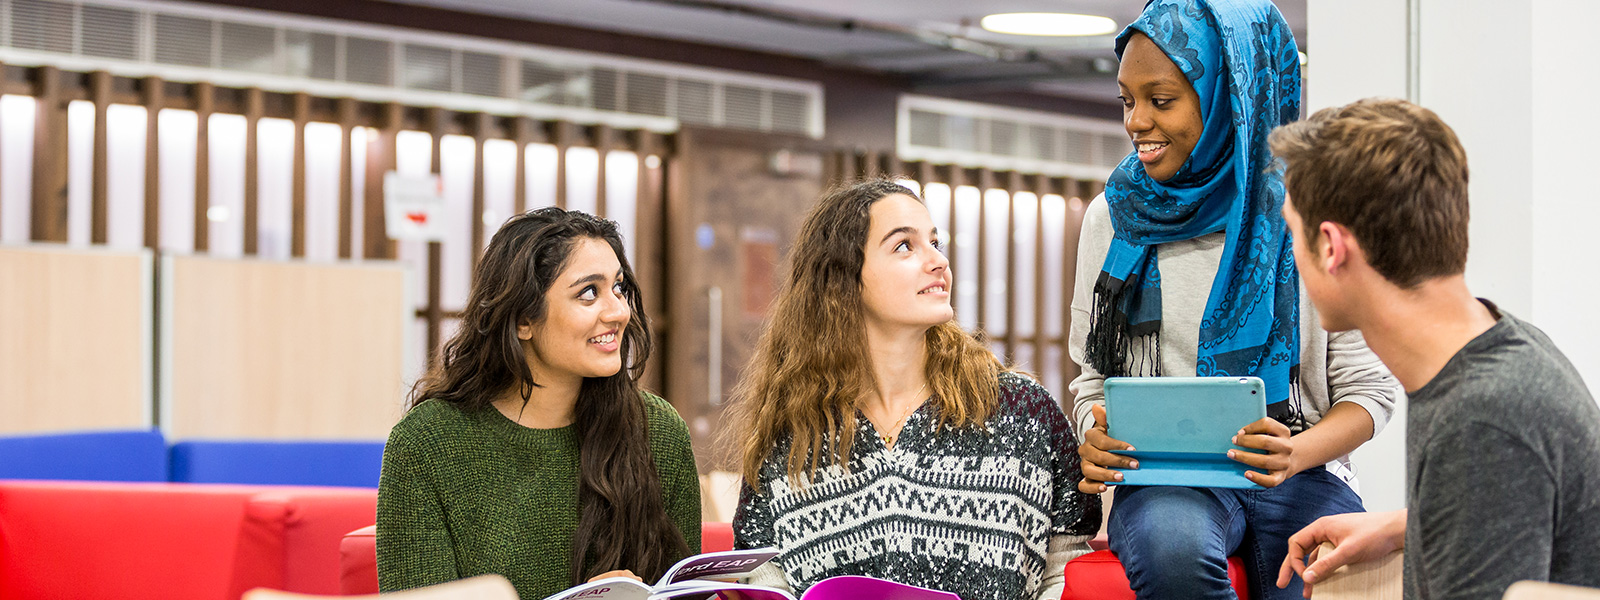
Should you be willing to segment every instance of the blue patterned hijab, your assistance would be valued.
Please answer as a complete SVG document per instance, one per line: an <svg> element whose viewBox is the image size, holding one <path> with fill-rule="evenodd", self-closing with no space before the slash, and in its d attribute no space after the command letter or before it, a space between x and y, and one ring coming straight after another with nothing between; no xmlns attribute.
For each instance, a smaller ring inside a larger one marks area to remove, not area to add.
<svg viewBox="0 0 1600 600"><path fill-rule="evenodd" d="M1299 119L1301 84L1297 45L1285 21L1269 0L1150 0L1140 17L1117 37L1118 57L1136 31L1149 37L1185 75L1199 96L1204 129L1194 150L1176 174L1164 183L1149 177L1134 151L1124 158L1108 180L1105 191L1115 234L1095 289L1096 300L1088 346L1088 362L1104 375L1160 375L1159 346L1162 290L1154 245L1225 231L1226 241L1200 326L1197 376L1258 376L1266 383L1270 415L1295 429L1302 426L1296 394L1299 359L1298 278L1290 238L1279 209L1286 193L1280 172L1271 168L1267 137L1272 128Z"/></svg>

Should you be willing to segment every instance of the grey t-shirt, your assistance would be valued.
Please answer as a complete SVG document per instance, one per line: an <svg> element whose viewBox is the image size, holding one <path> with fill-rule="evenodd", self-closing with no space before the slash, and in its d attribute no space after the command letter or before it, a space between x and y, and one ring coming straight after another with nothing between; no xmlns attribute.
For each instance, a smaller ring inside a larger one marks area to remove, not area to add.
<svg viewBox="0 0 1600 600"><path fill-rule="evenodd" d="M1575 369L1542 331L1485 303L1498 319L1495 325L1465 345L1428 384L1410 394L1407 428L1407 519L1404 587L1406 599L1448 600L1467 599L1498 600L1511 584L1524 579L1600 587L1600 410Z"/></svg>

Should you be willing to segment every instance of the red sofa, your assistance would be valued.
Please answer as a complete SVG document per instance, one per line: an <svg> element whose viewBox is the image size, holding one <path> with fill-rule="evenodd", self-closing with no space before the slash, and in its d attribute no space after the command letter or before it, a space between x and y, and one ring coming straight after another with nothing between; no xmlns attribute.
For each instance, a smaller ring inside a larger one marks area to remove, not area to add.
<svg viewBox="0 0 1600 600"><path fill-rule="evenodd" d="M1065 585L1061 600L1134 600L1135 596L1130 587L1124 567L1110 550L1101 549L1075 559L1065 566ZM1228 558L1228 574L1238 598L1245 600L1251 598L1248 592L1243 562L1238 556Z"/></svg>
<svg viewBox="0 0 1600 600"><path fill-rule="evenodd" d="M184 600L233 600L249 589L262 586L304 593L331 594L338 592L338 544L344 532L375 519L376 491L371 489L197 484L30 481L0 481L0 600L59 598L96 598Z"/></svg>

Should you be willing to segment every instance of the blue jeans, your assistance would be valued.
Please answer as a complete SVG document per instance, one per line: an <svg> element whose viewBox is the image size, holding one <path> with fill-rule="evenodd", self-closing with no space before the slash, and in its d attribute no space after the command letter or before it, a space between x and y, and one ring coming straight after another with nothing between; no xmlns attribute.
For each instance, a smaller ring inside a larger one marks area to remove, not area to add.
<svg viewBox="0 0 1600 600"><path fill-rule="evenodd" d="M1287 554L1287 539L1319 517L1335 514L1365 511L1358 496L1342 481L1320 466L1295 475L1275 488L1260 490L1166 487L1117 487L1108 526L1109 547L1119 557L1138 599L1235 599L1227 574L1226 557L1238 553L1244 562L1250 591L1257 600L1297 600L1302 598L1302 582L1296 577L1284 591L1275 587L1278 570Z"/></svg>

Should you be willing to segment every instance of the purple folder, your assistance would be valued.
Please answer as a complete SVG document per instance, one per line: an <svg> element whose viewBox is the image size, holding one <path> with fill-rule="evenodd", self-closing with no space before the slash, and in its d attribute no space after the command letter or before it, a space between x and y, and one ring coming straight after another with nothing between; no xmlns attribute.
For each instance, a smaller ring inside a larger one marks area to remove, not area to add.
<svg viewBox="0 0 1600 600"><path fill-rule="evenodd" d="M960 600L959 596L953 593L935 590L868 577L858 576L839 576L822 581L809 588L803 596L803 600Z"/></svg>

